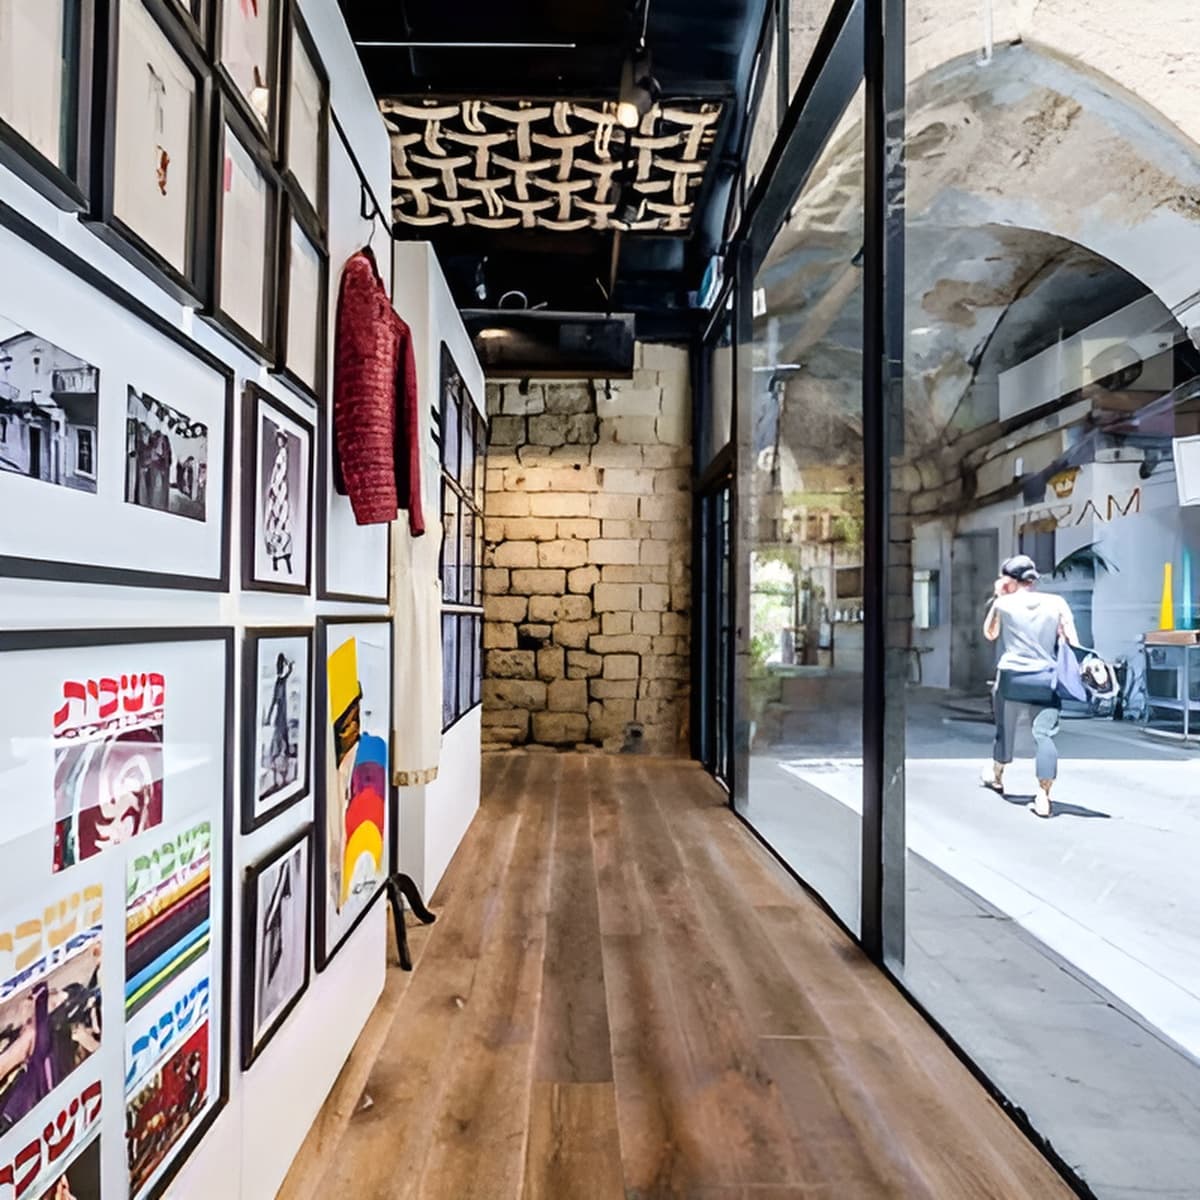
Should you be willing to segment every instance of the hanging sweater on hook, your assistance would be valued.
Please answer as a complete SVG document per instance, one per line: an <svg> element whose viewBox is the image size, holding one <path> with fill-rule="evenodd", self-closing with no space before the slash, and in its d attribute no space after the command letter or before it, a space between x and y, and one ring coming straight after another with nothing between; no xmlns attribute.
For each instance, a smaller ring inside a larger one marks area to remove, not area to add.
<svg viewBox="0 0 1200 1200"><path fill-rule="evenodd" d="M407 509L410 532L417 537L426 531L421 506L419 410L411 330L394 310L369 246L352 255L344 267L339 290L334 353L333 407L333 469L335 490L349 497L356 521L359 525L388 523L396 519L400 509Z"/></svg>

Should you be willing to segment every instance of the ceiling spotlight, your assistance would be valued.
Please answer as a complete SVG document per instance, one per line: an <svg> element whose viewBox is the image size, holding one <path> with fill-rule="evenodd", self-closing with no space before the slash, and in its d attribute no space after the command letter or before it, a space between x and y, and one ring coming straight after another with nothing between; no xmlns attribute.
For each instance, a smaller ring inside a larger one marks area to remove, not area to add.
<svg viewBox="0 0 1200 1200"><path fill-rule="evenodd" d="M659 93L659 86L651 74L649 53L643 46L628 56L623 64L620 88L616 111L616 122L626 129L635 129L645 115L649 112Z"/></svg>

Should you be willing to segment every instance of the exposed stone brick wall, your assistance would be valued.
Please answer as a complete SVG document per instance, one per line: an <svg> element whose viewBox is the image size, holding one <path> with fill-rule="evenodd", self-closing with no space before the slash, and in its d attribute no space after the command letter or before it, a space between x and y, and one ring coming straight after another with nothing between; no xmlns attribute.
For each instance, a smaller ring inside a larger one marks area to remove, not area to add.
<svg viewBox="0 0 1200 1200"><path fill-rule="evenodd" d="M532 744L563 748L643 749L657 753L675 752L686 744L690 671L691 397L686 350L639 343L633 380L488 384L488 407L491 420L486 496L484 748Z"/></svg>

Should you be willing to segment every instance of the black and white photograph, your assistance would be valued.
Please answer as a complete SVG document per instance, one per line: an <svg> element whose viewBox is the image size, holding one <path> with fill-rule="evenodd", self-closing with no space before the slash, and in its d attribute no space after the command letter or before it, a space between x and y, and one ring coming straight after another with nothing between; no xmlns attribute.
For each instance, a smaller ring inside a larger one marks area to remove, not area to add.
<svg viewBox="0 0 1200 1200"><path fill-rule="evenodd" d="M268 858L248 869L246 878L244 944L252 950L248 963L252 976L243 985L242 1055L244 1068L248 1068L286 1018L306 988L309 980L312 835L310 825Z"/></svg>
<svg viewBox="0 0 1200 1200"><path fill-rule="evenodd" d="M99 403L99 369L50 341L0 316L0 470L94 495L97 490Z"/></svg>
<svg viewBox="0 0 1200 1200"><path fill-rule="evenodd" d="M247 767L242 819L243 832L250 832L308 794L310 749L312 632L309 628L247 629L244 657L246 712L255 714L245 748Z"/></svg>
<svg viewBox="0 0 1200 1200"><path fill-rule="evenodd" d="M128 503L200 521L206 518L208 455L208 430L205 424L149 394L128 387L125 498Z"/></svg>
<svg viewBox="0 0 1200 1200"><path fill-rule="evenodd" d="M306 593L310 591L314 428L291 407L251 384L247 389L244 481L253 491L244 507L243 584L246 589Z"/></svg>

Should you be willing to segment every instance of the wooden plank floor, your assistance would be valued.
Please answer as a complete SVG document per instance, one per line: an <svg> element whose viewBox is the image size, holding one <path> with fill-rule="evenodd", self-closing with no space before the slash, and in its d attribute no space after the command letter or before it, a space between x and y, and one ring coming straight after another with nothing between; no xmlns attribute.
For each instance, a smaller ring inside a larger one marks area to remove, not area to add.
<svg viewBox="0 0 1200 1200"><path fill-rule="evenodd" d="M919 1016L731 815L716 787L694 763L650 758L512 753L485 759L484 803L432 903L440 919L421 939L416 972L390 984L383 1007L391 1027L369 1026L279 1195L285 1200L351 1195L357 1200L596 1200L683 1197L689 1200L870 1200L876 1196L935 1200L1064 1200L1072 1194Z"/></svg>

